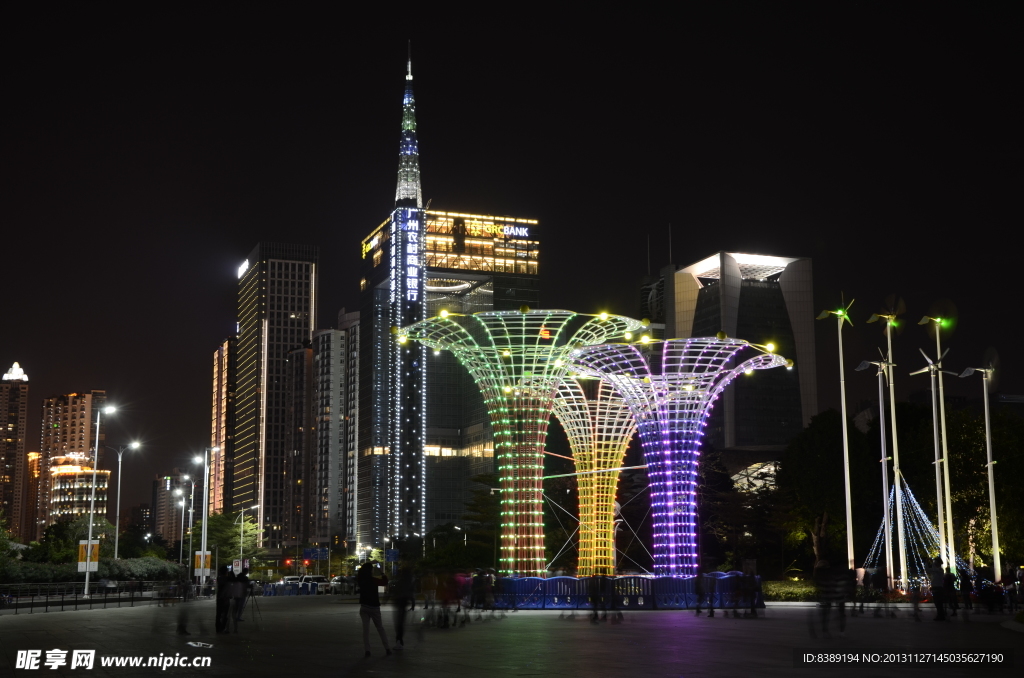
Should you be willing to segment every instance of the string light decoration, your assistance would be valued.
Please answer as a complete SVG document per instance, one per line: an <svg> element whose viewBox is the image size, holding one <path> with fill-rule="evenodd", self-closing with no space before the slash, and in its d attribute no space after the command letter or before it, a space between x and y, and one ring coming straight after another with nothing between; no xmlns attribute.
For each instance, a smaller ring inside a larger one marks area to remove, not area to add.
<svg viewBox="0 0 1024 678"><path fill-rule="evenodd" d="M593 378L567 377L558 384L558 396L554 402L554 413L561 423L567 435L576 467L579 498L579 545L578 576L615 575L615 503L619 474L629 442L636 430L635 420L626 404L609 383Z"/></svg>
<svg viewBox="0 0 1024 678"><path fill-rule="evenodd" d="M399 329L398 341L415 340L435 350L449 350L468 371L482 393L494 430L496 462L501 494L501 538L499 568L502 572L523 575L540 575L545 567L542 484L543 454L549 418L553 410L558 384L568 374L568 354L583 346L598 344L640 329L643 325L637 320L608 314L590 315L561 310L531 310L524 307L519 311L495 311L464 315L442 311L439 315Z"/></svg>
<svg viewBox="0 0 1024 678"><path fill-rule="evenodd" d="M583 347L572 353L571 361L580 372L605 379L618 391L635 418L646 460L652 503L654 562L655 573L660 576L694 576L698 570L696 494L700 446L707 420L714 403L729 383L740 374L750 374L754 370L793 365L767 348L743 340L726 338L723 333L717 338L672 339L663 341L643 341L639 344L611 344ZM736 365L744 353L758 354Z"/></svg>
<svg viewBox="0 0 1024 678"><path fill-rule="evenodd" d="M908 485L904 481L901 494L907 547L907 581L903 581L903 573L892 573L894 585L905 591L926 586L931 582L927 570L931 565L934 558L941 554L941 543L937 529L920 506ZM884 518L864 563L865 568L885 568L884 541L885 523ZM953 554L957 566L954 574L958 579L964 574L969 574L973 582L975 572L959 555ZM891 488L888 505L890 529L894 532L896 528L893 516L895 509L895 488Z"/></svg>

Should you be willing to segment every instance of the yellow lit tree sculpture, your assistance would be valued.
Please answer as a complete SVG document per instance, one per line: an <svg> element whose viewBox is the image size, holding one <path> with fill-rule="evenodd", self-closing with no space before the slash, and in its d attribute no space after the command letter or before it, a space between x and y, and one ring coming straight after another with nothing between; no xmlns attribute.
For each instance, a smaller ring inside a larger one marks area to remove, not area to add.
<svg viewBox="0 0 1024 678"><path fill-rule="evenodd" d="M496 311L465 315L443 312L438 315L398 330L398 341L416 340L434 349L450 351L467 369L482 393L494 430L496 463L501 493L501 527L500 568L502 572L526 576L541 574L545 569L542 483L544 448L549 420L559 384L568 372L568 354L579 348L621 338L643 327L639 321L606 313L591 315L562 310L531 310L525 307L519 311Z"/></svg>
<svg viewBox="0 0 1024 678"><path fill-rule="evenodd" d="M579 576L615 575L615 515L616 493L620 470L629 442L636 430L634 418L625 402L607 382L594 378L568 377L559 384L554 411L566 432L576 466L579 497Z"/></svg>

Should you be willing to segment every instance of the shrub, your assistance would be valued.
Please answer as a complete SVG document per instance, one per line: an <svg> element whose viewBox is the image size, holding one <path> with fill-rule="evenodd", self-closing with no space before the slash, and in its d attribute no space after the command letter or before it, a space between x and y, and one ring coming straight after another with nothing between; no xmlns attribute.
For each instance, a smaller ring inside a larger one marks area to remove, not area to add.
<svg viewBox="0 0 1024 678"><path fill-rule="evenodd" d="M763 600L771 602L804 602L817 600L815 587L811 582L802 580L795 581L789 580L781 581L762 581Z"/></svg>

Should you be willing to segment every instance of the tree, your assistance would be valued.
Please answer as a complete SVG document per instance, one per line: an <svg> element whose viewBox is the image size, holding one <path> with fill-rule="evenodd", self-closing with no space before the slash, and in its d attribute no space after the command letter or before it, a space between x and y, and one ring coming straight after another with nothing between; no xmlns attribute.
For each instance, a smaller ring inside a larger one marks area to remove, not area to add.
<svg viewBox="0 0 1024 678"><path fill-rule="evenodd" d="M89 520L88 515L82 515L71 521L58 521L47 527L40 542L32 542L23 554L23 559L29 562L68 563L77 562L79 542L88 538ZM104 518L97 516L93 524L93 539L100 541L100 558L109 558L113 556L114 544L113 545L114 526Z"/></svg>
<svg viewBox="0 0 1024 678"><path fill-rule="evenodd" d="M253 559L262 558L265 552L257 546L262 531L251 513L244 514L244 531L238 519L240 512L233 513L220 513L209 516L207 531L207 551L218 551L218 558L221 563L227 563L239 557L239 540L244 532L241 553L242 559ZM202 532L203 519L199 519L193 527L193 550L199 550L200 546L199 536Z"/></svg>
<svg viewBox="0 0 1024 678"><path fill-rule="evenodd" d="M779 500L788 503L794 524L790 534L792 539L804 545L804 565L812 567L820 560L834 559L840 562L846 562L846 520L843 441L841 415L836 410L830 409L812 418L810 424L792 441L783 454L777 476ZM862 560L873 541L881 515L879 455L873 452L868 436L851 424L848 429L851 494L854 506L854 555Z"/></svg>

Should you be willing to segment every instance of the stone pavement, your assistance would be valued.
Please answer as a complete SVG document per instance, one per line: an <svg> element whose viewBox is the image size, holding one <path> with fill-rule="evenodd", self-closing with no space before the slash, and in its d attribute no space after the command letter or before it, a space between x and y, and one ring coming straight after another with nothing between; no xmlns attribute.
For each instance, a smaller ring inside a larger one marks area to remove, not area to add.
<svg viewBox="0 0 1024 678"><path fill-rule="evenodd" d="M1020 675L1024 660L1024 635L1000 626L1010 616L979 614L945 623L932 622L928 609L919 623L903 610L898 619L849 618L845 637L839 638L834 618L831 639L811 638L807 623L817 611L810 608L770 607L757 620L699 616L687 611L628 611L621 623L592 624L582 611L571 618L556 611L520 611L499 619L473 622L461 628L441 629L407 625L406 648L387 657L371 625L372 657L364 660L358 606L337 596L256 598L258 610L250 606L237 634L213 634L214 603L206 600L172 607L147 607L11 615L9 609L0 614L0 676L62 675L111 676L292 676L314 678L324 676L413 676L429 678L523 676L667 676L677 678L819 675L904 676ZM1014 653L1015 666L918 665L892 667L858 664L834 668L794 666L794 650L813 652L898 650L947 651L966 649ZM18 650L48 650L96 649L95 667L90 671L68 665L51 670L41 664L38 671L15 669ZM209 668L177 667L101 667L103 657L209 656ZM395 637L391 610L385 608L384 621L392 645ZM185 612L190 636L176 635L176 623ZM188 642L212 643L210 648L189 647Z"/></svg>

